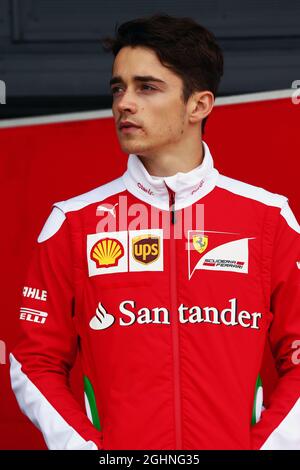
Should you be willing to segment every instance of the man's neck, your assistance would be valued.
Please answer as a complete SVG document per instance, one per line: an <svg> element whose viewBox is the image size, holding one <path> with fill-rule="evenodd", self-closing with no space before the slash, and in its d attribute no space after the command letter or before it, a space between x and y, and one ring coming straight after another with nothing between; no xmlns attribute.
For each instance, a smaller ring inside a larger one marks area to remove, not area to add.
<svg viewBox="0 0 300 470"><path fill-rule="evenodd" d="M162 152L161 154L153 156L148 156L137 155L150 175L163 177L164 176L173 176L179 172L186 173L197 167L202 163L204 156L204 150L201 139L196 147L192 149L187 149L183 152L178 152L178 148L173 154L171 151L167 152Z"/></svg>

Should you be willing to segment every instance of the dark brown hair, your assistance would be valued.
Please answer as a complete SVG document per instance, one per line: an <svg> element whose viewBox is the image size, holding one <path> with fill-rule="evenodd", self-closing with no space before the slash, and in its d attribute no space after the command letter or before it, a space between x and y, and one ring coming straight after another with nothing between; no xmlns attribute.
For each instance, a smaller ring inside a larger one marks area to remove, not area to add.
<svg viewBox="0 0 300 470"><path fill-rule="evenodd" d="M123 47L129 46L133 47L138 46L150 48L154 51L162 64L169 68L183 80L183 99L185 103L194 91L210 90L216 97L217 91L223 71L223 56L221 48L217 43L214 35L204 27L189 18L178 18L163 14L157 14L149 17L135 19L116 26L115 37L103 39L102 43L106 51L111 51L115 57ZM207 117L202 122L202 130L203 132Z"/></svg>

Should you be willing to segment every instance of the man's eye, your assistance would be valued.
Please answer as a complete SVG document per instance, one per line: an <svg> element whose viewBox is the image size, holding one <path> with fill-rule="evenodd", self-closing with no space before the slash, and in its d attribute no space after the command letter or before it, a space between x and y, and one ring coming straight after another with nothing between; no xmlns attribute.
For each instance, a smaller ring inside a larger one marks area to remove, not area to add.
<svg viewBox="0 0 300 470"><path fill-rule="evenodd" d="M122 91L122 87L118 86L111 88L111 91L112 95L115 95L121 92Z"/></svg>
<svg viewBox="0 0 300 470"><path fill-rule="evenodd" d="M142 84L141 86L142 90L148 91L155 90L156 90L156 88L150 85L146 84Z"/></svg>
<svg viewBox="0 0 300 470"><path fill-rule="evenodd" d="M124 92L124 88L121 86L115 86L111 88L111 94L114 96L118 96L122 93ZM156 88L148 84L143 83L143 84L140 85L140 90L145 92L149 92L157 90L156 89Z"/></svg>

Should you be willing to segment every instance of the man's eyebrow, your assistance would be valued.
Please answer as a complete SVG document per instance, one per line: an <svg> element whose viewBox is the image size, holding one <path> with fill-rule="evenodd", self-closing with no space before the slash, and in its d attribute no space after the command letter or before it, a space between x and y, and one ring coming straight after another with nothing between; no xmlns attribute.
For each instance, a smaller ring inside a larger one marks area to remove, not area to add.
<svg viewBox="0 0 300 470"><path fill-rule="evenodd" d="M163 81L163 80L156 77L149 75L145 75L147 76L134 76L134 81L143 82L157 82L165 84L166 82ZM124 84L124 81L121 76L114 76L110 81L110 85L117 84L121 83Z"/></svg>

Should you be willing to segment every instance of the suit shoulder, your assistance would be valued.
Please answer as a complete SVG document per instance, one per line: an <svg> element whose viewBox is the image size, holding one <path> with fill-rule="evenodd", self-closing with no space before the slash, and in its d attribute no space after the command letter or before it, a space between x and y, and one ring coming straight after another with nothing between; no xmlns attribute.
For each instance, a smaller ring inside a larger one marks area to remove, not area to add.
<svg viewBox="0 0 300 470"><path fill-rule="evenodd" d="M256 201L265 205L270 206L281 208L287 203L288 199L286 196L279 194L271 192L261 187L249 184L233 178L228 177L224 175L220 174L217 182L217 186L236 195Z"/></svg>
<svg viewBox="0 0 300 470"><path fill-rule="evenodd" d="M89 191L63 201L60 201L53 204L52 210L41 231L38 237L38 242L40 243L49 239L60 230L66 219L68 213L81 210L93 203L101 202L111 196L118 194L126 189L122 177L120 177L105 184L95 188Z"/></svg>
<svg viewBox="0 0 300 470"><path fill-rule="evenodd" d="M59 208L65 215L67 212L80 210L89 205L98 202L100 202L111 196L115 195L126 190L122 177L119 177L105 184L95 188L89 191L73 197L66 200L57 202L53 204L53 206Z"/></svg>

